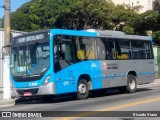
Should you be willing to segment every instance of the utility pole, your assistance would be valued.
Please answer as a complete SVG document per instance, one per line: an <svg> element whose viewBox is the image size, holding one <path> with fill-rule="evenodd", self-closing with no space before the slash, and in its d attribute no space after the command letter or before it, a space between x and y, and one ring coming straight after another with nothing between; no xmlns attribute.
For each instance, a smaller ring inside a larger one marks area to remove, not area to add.
<svg viewBox="0 0 160 120"><path fill-rule="evenodd" d="M10 64L9 49L7 46L4 50L5 54L3 62L3 99L8 100L6 99L11 99L11 95L10 80L9 74L10 72L10 67L9 69ZM5 0L4 8L5 12L4 22L5 34L5 46L10 45L10 31L11 33L10 26L10 0Z"/></svg>
<svg viewBox="0 0 160 120"><path fill-rule="evenodd" d="M5 32L5 45L10 45L10 0L5 0L5 6L4 4L5 14L4 22ZM5 54L9 54L9 48L6 48L6 52L8 52Z"/></svg>

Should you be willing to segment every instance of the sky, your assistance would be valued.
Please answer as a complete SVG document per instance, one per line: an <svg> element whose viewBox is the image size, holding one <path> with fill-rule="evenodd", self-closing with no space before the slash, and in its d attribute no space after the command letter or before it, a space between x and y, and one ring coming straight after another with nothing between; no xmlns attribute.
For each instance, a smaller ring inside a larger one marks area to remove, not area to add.
<svg viewBox="0 0 160 120"><path fill-rule="evenodd" d="M11 12L15 11L16 9L20 7L25 3L31 1L29 0L10 0L11 4ZM1 19L4 15L4 8L1 7L4 5L4 1L6 0L0 0L0 17Z"/></svg>

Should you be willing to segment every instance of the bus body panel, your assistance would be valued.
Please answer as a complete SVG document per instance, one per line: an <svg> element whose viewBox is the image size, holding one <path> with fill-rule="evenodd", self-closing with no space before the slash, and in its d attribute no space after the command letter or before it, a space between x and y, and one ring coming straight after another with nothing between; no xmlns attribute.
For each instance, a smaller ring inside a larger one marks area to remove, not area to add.
<svg viewBox="0 0 160 120"><path fill-rule="evenodd" d="M130 71L135 71L137 75L137 83L139 84L143 84L153 82L155 79L154 65L154 60L150 59L152 60L120 60L102 61L101 63L102 77L103 85L102 83L103 87L104 88L117 87L122 86L126 86L127 84L127 76ZM147 63L147 67L146 65Z"/></svg>
<svg viewBox="0 0 160 120"><path fill-rule="evenodd" d="M100 63L99 61L83 61L85 62L80 62L72 65L66 68L65 68L57 73L56 73L55 77L56 87L57 88L56 91L57 94L68 92L75 92L77 91L77 87L78 81L80 76L86 74L90 76L92 85L92 90L94 89L98 89L102 88L101 72Z"/></svg>

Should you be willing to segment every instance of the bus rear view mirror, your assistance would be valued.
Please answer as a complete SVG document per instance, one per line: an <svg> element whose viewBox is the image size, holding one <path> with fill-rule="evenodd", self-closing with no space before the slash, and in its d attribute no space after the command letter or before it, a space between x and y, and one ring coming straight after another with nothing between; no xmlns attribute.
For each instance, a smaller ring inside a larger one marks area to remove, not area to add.
<svg viewBox="0 0 160 120"><path fill-rule="evenodd" d="M10 45L6 45L2 47L1 52L1 58L0 59L4 60L5 53L4 49L10 47Z"/></svg>
<svg viewBox="0 0 160 120"><path fill-rule="evenodd" d="M4 60L4 51L2 51L1 55L2 53L2 55L1 59Z"/></svg>

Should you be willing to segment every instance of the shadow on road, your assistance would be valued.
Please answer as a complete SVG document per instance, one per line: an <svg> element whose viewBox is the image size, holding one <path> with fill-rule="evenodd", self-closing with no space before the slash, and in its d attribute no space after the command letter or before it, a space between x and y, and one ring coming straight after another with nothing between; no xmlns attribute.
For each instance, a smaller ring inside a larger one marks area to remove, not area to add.
<svg viewBox="0 0 160 120"><path fill-rule="evenodd" d="M73 93L72 95L70 94L66 94L68 95L63 95L57 96L51 99L49 98L48 100L43 98L43 96L35 97L27 97L23 98L25 97L20 98L15 101L15 105L24 104L43 104L58 103L64 102L73 101L77 100L76 97L74 97ZM88 97L92 99L93 98L103 97L107 96L120 95L126 94L127 95L131 95L133 94L122 93L119 91L120 90L116 88L114 89L100 90L91 92L90 96ZM139 93L149 91L153 90L152 89L146 88L138 88L136 94Z"/></svg>
<svg viewBox="0 0 160 120"><path fill-rule="evenodd" d="M72 101L76 100L74 96L73 98L73 95L69 95L69 96L64 95L62 96L58 96L51 98L53 99L49 98L48 100L43 98L43 96L35 97L29 97L23 98L25 97L21 98L20 98L15 101L15 105L24 104L43 104L58 103Z"/></svg>
<svg viewBox="0 0 160 120"><path fill-rule="evenodd" d="M133 118L119 118L122 120L136 120Z"/></svg>
<svg viewBox="0 0 160 120"><path fill-rule="evenodd" d="M154 89L146 88L138 88L136 92L141 92L150 91Z"/></svg>

